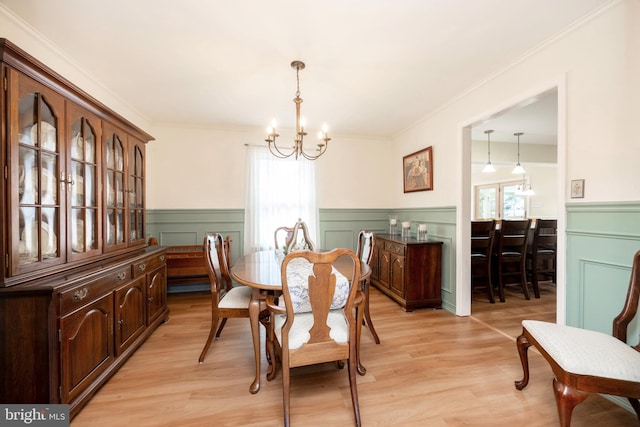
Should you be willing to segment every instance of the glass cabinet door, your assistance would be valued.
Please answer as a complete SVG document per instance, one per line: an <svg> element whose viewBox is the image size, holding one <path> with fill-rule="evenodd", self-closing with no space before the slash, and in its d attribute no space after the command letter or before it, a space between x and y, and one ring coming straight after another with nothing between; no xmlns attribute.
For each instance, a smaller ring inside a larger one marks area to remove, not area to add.
<svg viewBox="0 0 640 427"><path fill-rule="evenodd" d="M18 183L11 186L10 199L12 252L11 269L12 275L39 269L49 265L64 262L64 255L61 245L61 237L65 231L63 206L65 201L61 195L61 181L64 181L64 160L60 154L63 150L61 136L64 130L60 115L63 111L64 102L62 98L29 78L9 73L12 83L11 104L18 106L17 113L10 111L10 150L17 154L11 157L11 170L18 172L12 176Z"/></svg>
<svg viewBox="0 0 640 427"><path fill-rule="evenodd" d="M125 196L126 192L125 181L125 166L126 140L124 136L117 132L105 126L105 146L104 150L105 174L105 205L104 214L105 230L104 239L105 251L111 250L126 246L126 236L125 223L126 213Z"/></svg>
<svg viewBox="0 0 640 427"><path fill-rule="evenodd" d="M69 192L69 253L71 259L81 258L87 254L95 254L100 252L100 228L98 188L99 179L98 164L98 159L101 124L99 120L78 107L69 107L68 111L70 164L69 171L67 175L67 185Z"/></svg>
<svg viewBox="0 0 640 427"><path fill-rule="evenodd" d="M145 239L144 226L144 205L143 201L144 191L144 179L143 175L144 155L144 143L131 145L129 161L129 187L128 191L129 197L129 220L130 240L133 242Z"/></svg>

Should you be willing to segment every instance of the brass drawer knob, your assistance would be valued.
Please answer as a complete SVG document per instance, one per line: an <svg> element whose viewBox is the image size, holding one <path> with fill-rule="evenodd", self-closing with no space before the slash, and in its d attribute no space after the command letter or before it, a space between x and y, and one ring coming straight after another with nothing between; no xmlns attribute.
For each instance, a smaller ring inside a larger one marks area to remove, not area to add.
<svg viewBox="0 0 640 427"><path fill-rule="evenodd" d="M77 290L74 294L73 299L76 301L81 301L86 298L87 294L88 296L88 292L87 288L82 288L84 289Z"/></svg>
<svg viewBox="0 0 640 427"><path fill-rule="evenodd" d="M144 271L146 268L146 264L140 264L138 267L139 271Z"/></svg>

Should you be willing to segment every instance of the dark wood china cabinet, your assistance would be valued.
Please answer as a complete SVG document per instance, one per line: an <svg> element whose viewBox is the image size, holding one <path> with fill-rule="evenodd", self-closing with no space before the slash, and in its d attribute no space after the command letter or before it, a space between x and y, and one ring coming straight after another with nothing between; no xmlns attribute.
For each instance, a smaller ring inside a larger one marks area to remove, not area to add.
<svg viewBox="0 0 640 427"><path fill-rule="evenodd" d="M3 184L0 188L0 254L3 263L0 276L0 403L69 403L72 418L97 390L168 316L166 301L166 249L146 246L145 221L145 145L153 138L5 39L0 39L0 68L2 91L0 98L1 136L0 162L3 167Z"/></svg>

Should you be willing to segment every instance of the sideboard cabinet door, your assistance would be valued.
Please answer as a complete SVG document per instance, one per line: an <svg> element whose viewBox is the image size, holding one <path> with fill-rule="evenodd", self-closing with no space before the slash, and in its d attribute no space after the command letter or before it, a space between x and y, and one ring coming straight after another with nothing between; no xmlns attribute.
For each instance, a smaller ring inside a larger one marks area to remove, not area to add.
<svg viewBox="0 0 640 427"><path fill-rule="evenodd" d="M60 358L61 362L62 384L61 403L69 403L81 393L106 370L113 363L114 357L113 322L113 293L108 293L93 302L62 318L60 322L61 350ZM82 292L81 288L78 292Z"/></svg>

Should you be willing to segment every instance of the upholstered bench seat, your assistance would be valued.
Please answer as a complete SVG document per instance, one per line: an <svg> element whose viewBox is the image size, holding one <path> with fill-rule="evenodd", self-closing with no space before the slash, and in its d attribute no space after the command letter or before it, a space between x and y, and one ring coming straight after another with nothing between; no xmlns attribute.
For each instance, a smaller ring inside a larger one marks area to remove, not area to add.
<svg viewBox="0 0 640 427"><path fill-rule="evenodd" d="M640 382L640 353L625 343L610 335L600 332L546 322L531 320L523 320L522 325L540 345L565 371L576 374L631 381Z"/></svg>

